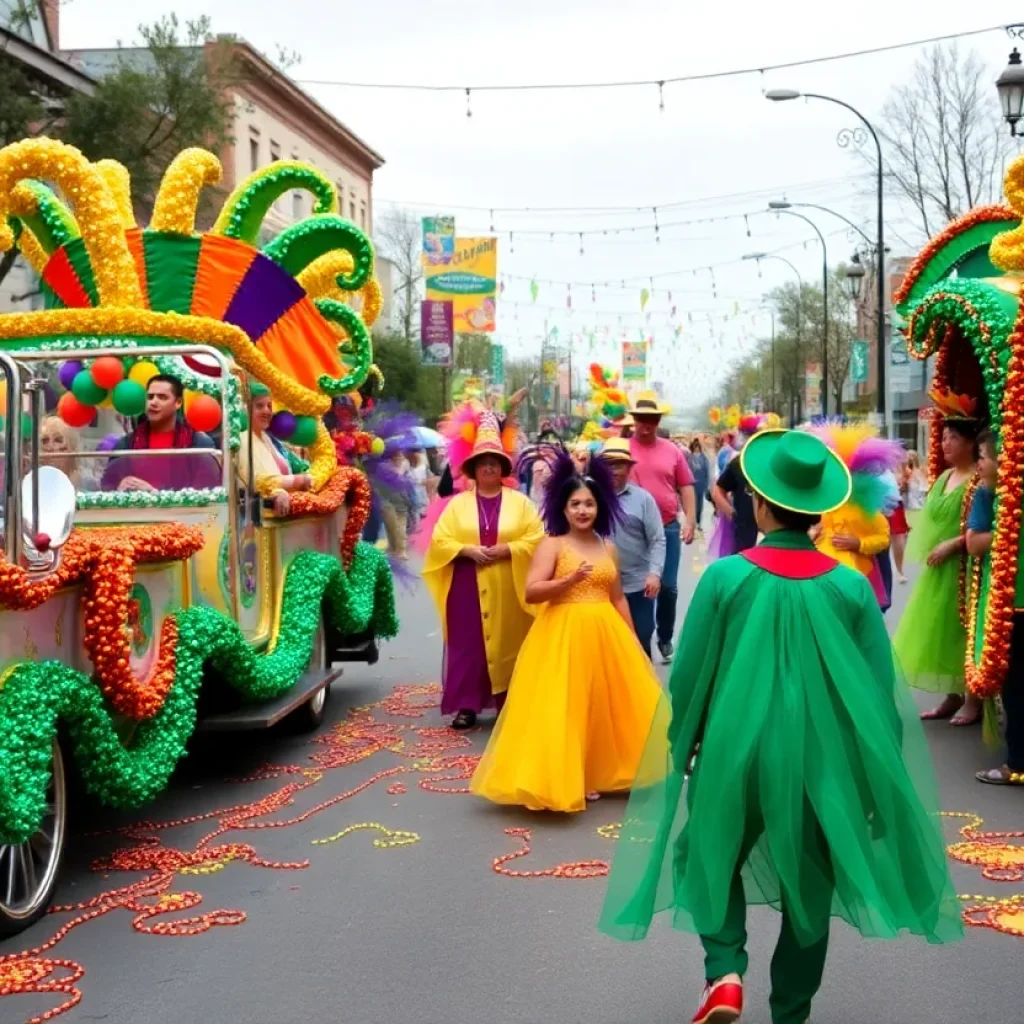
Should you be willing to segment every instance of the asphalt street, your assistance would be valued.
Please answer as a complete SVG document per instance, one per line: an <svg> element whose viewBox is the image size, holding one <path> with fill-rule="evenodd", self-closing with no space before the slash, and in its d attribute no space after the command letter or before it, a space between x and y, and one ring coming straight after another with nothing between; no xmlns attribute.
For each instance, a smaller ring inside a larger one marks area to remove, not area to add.
<svg viewBox="0 0 1024 1024"><path fill-rule="evenodd" d="M689 1020L703 980L699 942L660 924L644 944L620 945L598 933L595 926L605 885L601 877L517 877L496 873L493 859L524 849L524 837L504 830L529 828L531 853L501 866L508 870L545 870L561 863L611 859L615 842L598 831L621 820L624 801L606 797L571 819L494 807L455 791L466 785L458 758L482 750L488 725L469 736L470 747L450 749L436 705L417 715L410 705L437 701L422 691L351 717L354 709L385 699L398 686L437 681L442 647L438 623L424 590L400 594L401 636L385 647L378 666L351 665L332 691L325 724L317 742L285 728L197 746L157 804L131 816L80 807L57 901L74 905L147 876L93 863L139 841L113 831L143 819L157 824L208 814L201 822L138 832L186 855L227 816L229 828L209 845L248 843L255 851L159 861L172 866L168 884L75 927L44 956L81 965L80 1003L60 1018L64 1023L155 1024L299 1024L480 1024L675 1024ZM823 989L814 1007L813 1024L950 1024L974 1019L1024 1023L1023 940L985 927L970 928L964 943L933 948L918 940L868 943L837 922ZM1024 830L1024 791L978 785L973 771L998 763L997 755L984 749L979 731L932 724L929 733L946 811L976 813L990 830ZM769 909L751 912L746 1024L767 1024L767 972L779 920ZM60 1005L67 996L49 993L0 999L0 1023L12 1024ZM986 881L977 867L952 865L959 893L1024 894L1024 883ZM0 948L0 955L40 945L83 911L60 911ZM224 811L297 786L291 802L260 818ZM696 548L683 557L681 610L703 564ZM313 844L362 823L379 823L393 833L360 828L329 843ZM151 934L183 918L197 934ZM235 827L294 819L327 805L285 827ZM900 587L890 619L895 623L908 588ZM344 795L388 768L394 770L351 796ZM267 763L284 768L241 783ZM188 891L202 896L198 906L179 898ZM303 863L284 869L252 860ZM186 861L199 875L173 870ZM960 819L948 823L953 842Z"/></svg>

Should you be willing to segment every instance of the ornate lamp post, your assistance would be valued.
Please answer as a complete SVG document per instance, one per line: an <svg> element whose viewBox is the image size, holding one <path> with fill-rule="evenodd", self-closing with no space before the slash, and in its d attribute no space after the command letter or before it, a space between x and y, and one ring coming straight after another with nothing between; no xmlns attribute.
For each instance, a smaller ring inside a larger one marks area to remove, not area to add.
<svg viewBox="0 0 1024 1024"><path fill-rule="evenodd" d="M1024 115L1024 65L1018 50L1015 46L1009 57L1008 64L996 82L996 86L1002 107L1003 117L1010 127L1011 136L1018 136L1017 126ZM1010 26L1010 30L1024 28L1024 26Z"/></svg>

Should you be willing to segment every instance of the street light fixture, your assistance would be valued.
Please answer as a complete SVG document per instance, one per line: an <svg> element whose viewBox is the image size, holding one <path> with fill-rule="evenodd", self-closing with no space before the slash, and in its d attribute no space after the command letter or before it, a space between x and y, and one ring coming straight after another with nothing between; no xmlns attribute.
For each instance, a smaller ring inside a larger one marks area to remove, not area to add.
<svg viewBox="0 0 1024 1024"><path fill-rule="evenodd" d="M1017 125L1024 114L1024 67L1019 50L1015 47L1009 57L1008 64L996 82L996 86L1002 106L1004 120L1009 124L1012 136L1017 137Z"/></svg>
<svg viewBox="0 0 1024 1024"><path fill-rule="evenodd" d="M873 247L874 244L861 227L844 215L830 208L816 204L800 202L791 202L783 200L772 200L768 205L771 210L787 210L792 208L813 209L827 213L841 220L860 235L869 246Z"/></svg>
<svg viewBox="0 0 1024 1024"><path fill-rule="evenodd" d="M775 102L787 101L799 98L818 99L841 106L856 116L872 136L877 152L877 306L877 370L878 378L877 401L877 414L884 420L886 409L886 374L887 348L885 334L885 257L884 234L884 183L882 150L880 140L871 122L857 109L844 101L823 94L807 93L786 89L772 89L765 93L766 98Z"/></svg>
<svg viewBox="0 0 1024 1024"><path fill-rule="evenodd" d="M759 262L765 259L774 259L784 263L791 269L797 278L799 284L797 302L797 320L796 325L798 358L802 360L803 355L802 336L802 304L804 283L801 274L795 265L787 258L774 253L758 252L752 252L742 256L742 260L753 260ZM773 392L774 390L775 340L775 322L773 313L772 320L772 354L773 376ZM791 397L791 415L793 410Z"/></svg>
<svg viewBox="0 0 1024 1024"><path fill-rule="evenodd" d="M828 322L829 318L828 301L828 265L827 246L825 237L813 220L797 211L788 208L790 204L785 205L769 203L769 208L774 209L777 213L790 215L798 218L810 225L817 235L822 247L823 264L822 277L823 311L822 360L821 393L822 397L822 413L827 418L828 390Z"/></svg>
<svg viewBox="0 0 1024 1024"><path fill-rule="evenodd" d="M855 302L859 300L862 288L863 281L866 273L857 256L855 256L852 263L845 269L845 281L848 293L851 299Z"/></svg>

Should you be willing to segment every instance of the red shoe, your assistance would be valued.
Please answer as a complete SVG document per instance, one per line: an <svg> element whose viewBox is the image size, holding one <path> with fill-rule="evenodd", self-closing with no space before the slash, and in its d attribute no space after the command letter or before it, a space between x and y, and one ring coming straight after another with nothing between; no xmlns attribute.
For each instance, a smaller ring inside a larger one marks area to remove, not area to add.
<svg viewBox="0 0 1024 1024"><path fill-rule="evenodd" d="M743 985L733 982L706 983L696 1015L692 1019L692 1024L732 1024L740 1018L743 1006Z"/></svg>

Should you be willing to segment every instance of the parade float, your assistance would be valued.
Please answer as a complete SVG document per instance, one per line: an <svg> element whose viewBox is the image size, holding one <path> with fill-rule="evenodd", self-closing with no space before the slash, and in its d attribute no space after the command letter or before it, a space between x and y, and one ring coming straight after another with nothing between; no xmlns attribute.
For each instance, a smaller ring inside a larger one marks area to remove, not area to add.
<svg viewBox="0 0 1024 1024"><path fill-rule="evenodd" d="M999 469L994 540L990 560L970 561L965 554L961 574L961 610L968 633L966 676L970 691L981 698L999 695L1007 669L1015 609L1024 609L1024 581L1020 569L1022 479L1024 475L1024 322L1021 286L1024 276L1024 159L1018 158L1005 175L1007 204L977 208L951 223L920 252L893 298L896 309L904 321L909 354L922 360L935 356L931 391L935 404L930 420L929 471L932 481L945 469L941 443L945 417L973 418L996 433Z"/></svg>
<svg viewBox="0 0 1024 1024"><path fill-rule="evenodd" d="M15 245L39 273L46 309L0 316L0 368L4 426L0 613L0 936L22 930L45 912L56 884L65 840L71 771L90 795L115 808L135 808L161 793L196 729L260 729L285 718L315 727L340 662L377 659L376 640L396 633L392 577L384 555L358 539L370 505L370 486L358 468L341 465L322 419L336 397L355 394L372 370L368 324L380 309L372 244L363 232L339 216L334 185L314 167L282 161L252 175L228 196L211 231L195 229L201 193L220 179L219 161L205 150L185 150L166 170L147 229L136 226L127 171L109 160L93 163L63 143L38 138L0 148L0 250ZM176 377L186 388L183 412L190 429L211 433L216 449L160 449L161 457L215 459L215 485L167 490L85 489L75 483L110 461L153 455L89 442L106 424L125 433L146 408L146 383L158 372ZM293 494L287 514L276 515L241 463L256 388L275 402L271 428L294 473L309 473L309 488ZM297 189L313 194L313 215L268 239L265 218L278 198ZM84 439L56 459L40 450L40 426L52 406L52 412Z"/></svg>

